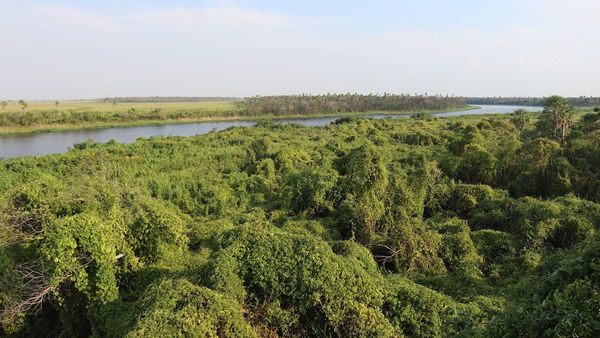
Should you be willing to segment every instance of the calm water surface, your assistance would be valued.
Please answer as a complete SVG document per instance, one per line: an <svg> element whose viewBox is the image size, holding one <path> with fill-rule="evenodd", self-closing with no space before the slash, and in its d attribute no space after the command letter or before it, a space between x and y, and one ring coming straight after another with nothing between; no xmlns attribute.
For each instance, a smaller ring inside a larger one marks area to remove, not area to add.
<svg viewBox="0 0 600 338"><path fill-rule="evenodd" d="M112 139L121 143L131 143L140 138L145 138L155 136L190 136L207 133L213 130L222 130L231 127L249 127L256 124L251 121L229 121L225 122L206 122L186 124L179 124L152 126L144 126L65 131L48 133L39 133L15 135L0 135L0 158L10 158L22 156L37 156L65 152L76 144L92 140L96 142L107 142ZM501 105L478 105L482 108L473 110L437 113L431 115L438 117L446 117L468 115L497 114L505 114L510 113L519 108L531 111L541 111L542 107L509 106ZM324 118L288 119L276 121L280 123L295 123L307 126L323 126L335 121L340 117L327 117ZM406 118L408 115L391 115L375 114L362 116L366 118L380 119L385 118Z"/></svg>

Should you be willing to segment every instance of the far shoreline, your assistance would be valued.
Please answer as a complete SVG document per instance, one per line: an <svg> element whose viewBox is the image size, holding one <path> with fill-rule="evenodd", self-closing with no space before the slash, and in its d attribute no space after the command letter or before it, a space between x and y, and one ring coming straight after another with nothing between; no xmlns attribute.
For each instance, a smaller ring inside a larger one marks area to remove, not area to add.
<svg viewBox="0 0 600 338"><path fill-rule="evenodd" d="M251 122L270 121L275 121L287 119L303 119L337 117L341 118L348 117L359 117L375 115L388 115L392 116L397 115L432 114L437 113L466 111L479 109L482 107L475 105L468 105L464 107L452 108L441 110L403 111L344 112L328 114L290 115L237 116L221 117L223 116L195 118L152 120L139 120L123 122L96 122L81 124L55 124L38 125L23 127L8 127L0 128L0 136L15 135L28 135L42 133L56 133L66 131L89 130L113 128L122 128L144 126L153 126L217 122L239 122L247 121Z"/></svg>

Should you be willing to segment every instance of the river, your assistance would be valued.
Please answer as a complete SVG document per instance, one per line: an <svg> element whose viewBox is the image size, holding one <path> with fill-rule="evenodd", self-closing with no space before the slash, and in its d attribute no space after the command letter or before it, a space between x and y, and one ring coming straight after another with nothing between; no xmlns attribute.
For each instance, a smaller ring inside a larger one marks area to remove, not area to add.
<svg viewBox="0 0 600 338"><path fill-rule="evenodd" d="M122 143L131 143L139 138L157 136L190 136L207 133L214 130L222 130L231 127L252 127L256 122L248 121L226 121L224 122L205 122L184 124L154 125L127 127L119 127L83 130L73 130L45 133L33 133L9 135L0 135L0 158L11 158L23 156L38 156L65 152L78 143L82 143L91 140L104 143L113 140ZM502 114L509 114L520 107L529 111L541 111L542 107L534 107L499 105L477 105L481 108L472 110L432 113L436 117L447 117L469 115ZM340 117L316 117L314 118L301 118L277 120L278 123L295 123L307 126L323 126L335 121ZM371 114L360 117L377 119L388 118L405 118L409 115Z"/></svg>

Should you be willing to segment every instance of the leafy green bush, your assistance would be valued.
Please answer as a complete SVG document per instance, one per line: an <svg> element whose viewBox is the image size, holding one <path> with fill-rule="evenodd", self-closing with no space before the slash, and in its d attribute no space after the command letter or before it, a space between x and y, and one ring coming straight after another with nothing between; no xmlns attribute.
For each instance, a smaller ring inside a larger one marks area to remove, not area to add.
<svg viewBox="0 0 600 338"><path fill-rule="evenodd" d="M350 247L342 251L347 257L336 255L327 244L311 236L288 233L267 225L247 225L227 233L220 239L221 248L215 255L211 276L211 285L216 290L251 304L267 303L277 299L284 305L291 308L296 312L304 314L301 318L302 326L312 332L319 332L324 327L329 327L332 331L341 330L347 315L347 307L356 302L376 310L381 305L383 297L382 281L372 260L365 262L365 252L360 250L355 254L349 254L357 250Z"/></svg>
<svg viewBox="0 0 600 338"><path fill-rule="evenodd" d="M478 273L479 267L484 261L479 255L471 238L469 228L466 221L455 218L440 222L436 222L434 225L436 229L442 236L440 251L440 255L448 271L454 271L459 270L466 273Z"/></svg>
<svg viewBox="0 0 600 338"><path fill-rule="evenodd" d="M388 295L383 306L384 313L399 334L409 337L425 337L458 336L470 330L480 320L477 307L470 307L454 302L450 297L444 296L432 290L400 277L393 277L388 280Z"/></svg>
<svg viewBox="0 0 600 338"><path fill-rule="evenodd" d="M185 233L186 223L186 216L182 214L167 203L158 200L147 198L143 196L135 196L131 202L133 205L131 206L128 224L128 241L138 257L147 262L153 262L159 259L163 243L172 245L168 250L175 248L182 248L186 246L188 239Z"/></svg>
<svg viewBox="0 0 600 338"><path fill-rule="evenodd" d="M165 280L149 287L140 301L134 305L134 309L139 309L141 314L128 332L105 332L109 336L142 337L259 337L254 329L245 321L242 307L233 300L205 287L197 286L186 280Z"/></svg>
<svg viewBox="0 0 600 338"><path fill-rule="evenodd" d="M526 289L532 294L522 302L515 304L496 322L491 331L495 336L516 335L531 337L550 336L592 337L600 334L600 255L600 242L597 238L573 258L568 258L561 262L558 267L546 275L542 276L542 282L535 285L527 284Z"/></svg>
<svg viewBox="0 0 600 338"><path fill-rule="evenodd" d="M459 178L465 182L472 183L491 184L495 178L497 165L497 160L494 155L488 152L484 149L478 146L469 146L466 147L461 166L459 170Z"/></svg>

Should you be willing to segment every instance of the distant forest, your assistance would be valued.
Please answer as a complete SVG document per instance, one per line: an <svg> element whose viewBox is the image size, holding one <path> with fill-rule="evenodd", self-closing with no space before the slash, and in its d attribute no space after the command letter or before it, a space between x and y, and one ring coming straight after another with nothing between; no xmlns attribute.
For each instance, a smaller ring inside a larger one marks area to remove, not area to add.
<svg viewBox="0 0 600 338"><path fill-rule="evenodd" d="M488 104L511 105L543 106L547 98L545 97L461 97L460 99L469 104ZM571 97L567 98L570 104L577 107L585 107L600 106L600 97L593 97L581 96L579 97Z"/></svg>
<svg viewBox="0 0 600 338"><path fill-rule="evenodd" d="M390 94L377 95L373 94L368 95L352 94L329 94L325 95L305 95L283 96L258 96L245 99L239 103L240 110L251 116L266 115L294 115L327 114L343 112L357 112L380 111L390 112L405 111L436 111L453 109L465 107L465 103L460 98L435 96L418 96Z"/></svg>

